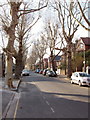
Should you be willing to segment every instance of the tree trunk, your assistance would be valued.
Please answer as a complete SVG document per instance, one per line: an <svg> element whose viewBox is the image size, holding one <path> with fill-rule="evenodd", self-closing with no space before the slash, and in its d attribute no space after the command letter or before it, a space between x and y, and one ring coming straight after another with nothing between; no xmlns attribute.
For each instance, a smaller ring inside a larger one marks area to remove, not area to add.
<svg viewBox="0 0 90 120"><path fill-rule="evenodd" d="M40 57L39 65L39 69L41 69L41 68L42 64L41 66L42 62L41 58Z"/></svg>
<svg viewBox="0 0 90 120"><path fill-rule="evenodd" d="M9 79L12 79L12 72L13 60L11 55L7 55L6 58L6 67L5 80L5 85L8 85L9 81Z"/></svg>
<svg viewBox="0 0 90 120"><path fill-rule="evenodd" d="M44 63L42 58L42 69L44 69Z"/></svg>
<svg viewBox="0 0 90 120"><path fill-rule="evenodd" d="M22 59L22 57L18 56L17 55L16 59L15 72L15 78L18 79L20 78L22 70L23 70Z"/></svg>
<svg viewBox="0 0 90 120"><path fill-rule="evenodd" d="M15 74L15 78L18 79L20 78L22 70L23 70L23 56L22 51L23 53L22 42L22 37L21 35L19 42L19 48L18 55L16 57L16 61Z"/></svg>
<svg viewBox="0 0 90 120"><path fill-rule="evenodd" d="M17 2L18 3L12 2L10 2L10 11L11 17L12 19L9 28L8 26L4 26L4 30L5 30L9 37L8 43L6 48L7 60L6 73L6 77L5 75L6 79L6 83L9 83L9 79L11 81L13 79L12 72L13 60L12 56L13 58L12 54L14 54L14 41L16 37L15 34L15 27L17 26L18 20L18 11L21 3ZM14 87L12 85L6 84L9 86ZM11 82L10 82L11 84L13 83Z"/></svg>
<svg viewBox="0 0 90 120"><path fill-rule="evenodd" d="M65 76L67 74L66 69L67 69L66 66L67 55L65 51L65 58L64 62L65 66Z"/></svg>
<svg viewBox="0 0 90 120"><path fill-rule="evenodd" d="M71 48L72 43L70 42L68 45L68 54L67 52L68 56L68 71L67 76L70 77L71 77L72 73L72 58L71 54L72 56L71 52L72 54L71 50L72 46Z"/></svg>
<svg viewBox="0 0 90 120"><path fill-rule="evenodd" d="M54 58L53 53L53 51L51 51L51 62L52 70L56 72L55 67L54 60L53 56Z"/></svg>
<svg viewBox="0 0 90 120"><path fill-rule="evenodd" d="M55 67L54 58L52 61L52 68L54 72L56 72Z"/></svg>

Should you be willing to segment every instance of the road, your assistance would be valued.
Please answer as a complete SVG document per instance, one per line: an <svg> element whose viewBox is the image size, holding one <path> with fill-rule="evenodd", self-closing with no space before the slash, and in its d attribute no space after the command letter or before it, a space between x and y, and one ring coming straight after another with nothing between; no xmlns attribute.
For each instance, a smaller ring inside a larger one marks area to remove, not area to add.
<svg viewBox="0 0 90 120"><path fill-rule="evenodd" d="M31 72L31 75L26 77L23 77L22 81L20 85L19 92L16 93L13 100L10 105L10 107L6 116L6 118L15 118L13 119L20 118L88 118L88 94L89 88L87 87L79 87L78 85L72 84L71 84L69 80L63 78L47 77L46 77L42 75Z"/></svg>

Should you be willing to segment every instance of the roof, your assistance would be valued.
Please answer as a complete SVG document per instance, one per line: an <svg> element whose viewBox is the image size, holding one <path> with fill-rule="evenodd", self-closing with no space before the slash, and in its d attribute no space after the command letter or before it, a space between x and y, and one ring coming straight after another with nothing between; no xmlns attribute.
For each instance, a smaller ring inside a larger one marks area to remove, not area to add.
<svg viewBox="0 0 90 120"><path fill-rule="evenodd" d="M90 45L90 37L81 37L82 40L85 45Z"/></svg>
<svg viewBox="0 0 90 120"><path fill-rule="evenodd" d="M61 56L56 56L54 60L57 61L59 61L61 58Z"/></svg>

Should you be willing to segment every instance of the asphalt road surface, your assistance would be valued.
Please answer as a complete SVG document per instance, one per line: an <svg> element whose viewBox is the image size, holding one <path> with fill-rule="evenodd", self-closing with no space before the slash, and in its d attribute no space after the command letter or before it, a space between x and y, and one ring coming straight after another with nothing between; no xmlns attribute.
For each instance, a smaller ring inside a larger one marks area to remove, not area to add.
<svg viewBox="0 0 90 120"><path fill-rule="evenodd" d="M78 85L72 84L71 84L69 80L63 78L47 77L46 77L42 75L31 72L31 75L29 76L23 77L22 81L20 85L19 92L16 93L11 103L9 109L7 113L6 118L15 118L13 119L20 118L88 118L89 111L88 110L88 101L90 96L88 96L90 87L79 87Z"/></svg>

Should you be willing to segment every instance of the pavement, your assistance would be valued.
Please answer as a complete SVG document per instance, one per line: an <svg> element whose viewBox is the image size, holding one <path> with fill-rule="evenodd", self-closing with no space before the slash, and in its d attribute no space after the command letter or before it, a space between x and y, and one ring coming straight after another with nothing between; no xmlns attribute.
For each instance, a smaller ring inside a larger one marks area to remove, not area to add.
<svg viewBox="0 0 90 120"><path fill-rule="evenodd" d="M18 90L20 82L21 82L21 79L16 80L15 78L13 81L13 85L15 88L14 89L6 87L5 86L5 78L3 77L4 78L0 78L0 89L5 90Z"/></svg>
<svg viewBox="0 0 90 120"><path fill-rule="evenodd" d="M21 81L21 79L19 80L15 80L14 78L13 82L13 86L16 87L14 89L6 87L5 84L5 78L3 77L4 78L0 78L0 119L5 118L6 115L9 109L11 101L12 101L15 95L18 91L19 86Z"/></svg>
<svg viewBox="0 0 90 120"><path fill-rule="evenodd" d="M66 76L68 75L63 75L61 74L57 76L60 78L64 78L65 80L69 80L70 82L70 78L68 77Z"/></svg>

